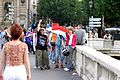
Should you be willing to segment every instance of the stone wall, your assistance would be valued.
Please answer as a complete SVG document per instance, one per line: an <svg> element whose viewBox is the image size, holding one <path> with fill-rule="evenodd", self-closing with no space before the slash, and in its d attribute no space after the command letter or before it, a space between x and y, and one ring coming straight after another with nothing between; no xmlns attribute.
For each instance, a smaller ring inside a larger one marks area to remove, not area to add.
<svg viewBox="0 0 120 80"><path fill-rule="evenodd" d="M74 58L76 59L74 59L75 63L74 63L76 70L79 75L79 76L83 78L83 80L120 80L120 69L119 64L120 66L120 61L113 58L109 56L95 50L86 46L77 46L76 48L76 52L75 56L76 55Z"/></svg>
<svg viewBox="0 0 120 80"><path fill-rule="evenodd" d="M88 41L87 46L95 49L99 49L110 48L108 49L113 48L112 41L113 40L108 40L100 38L90 38L92 39L88 39Z"/></svg>

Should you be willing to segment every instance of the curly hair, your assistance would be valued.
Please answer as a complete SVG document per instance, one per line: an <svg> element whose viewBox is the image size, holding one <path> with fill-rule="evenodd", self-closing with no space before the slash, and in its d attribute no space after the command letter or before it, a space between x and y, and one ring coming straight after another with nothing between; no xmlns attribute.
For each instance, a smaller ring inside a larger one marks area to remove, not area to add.
<svg viewBox="0 0 120 80"><path fill-rule="evenodd" d="M13 40L15 40L19 39L23 31L22 27L17 24L15 24L11 26L10 31L11 36Z"/></svg>

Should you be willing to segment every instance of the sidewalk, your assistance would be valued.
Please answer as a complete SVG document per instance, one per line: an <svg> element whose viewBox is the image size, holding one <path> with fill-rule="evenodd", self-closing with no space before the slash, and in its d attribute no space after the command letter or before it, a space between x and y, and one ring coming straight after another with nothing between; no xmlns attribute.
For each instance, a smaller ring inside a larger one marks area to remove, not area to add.
<svg viewBox="0 0 120 80"><path fill-rule="evenodd" d="M32 80L83 80L81 79L80 78L80 77L76 75L74 76L72 76L72 73L74 72L66 72L62 69L54 69L52 66L50 70L44 70L34 69L34 64L35 64L34 60L34 56L32 55L30 55L31 69L32 76Z"/></svg>

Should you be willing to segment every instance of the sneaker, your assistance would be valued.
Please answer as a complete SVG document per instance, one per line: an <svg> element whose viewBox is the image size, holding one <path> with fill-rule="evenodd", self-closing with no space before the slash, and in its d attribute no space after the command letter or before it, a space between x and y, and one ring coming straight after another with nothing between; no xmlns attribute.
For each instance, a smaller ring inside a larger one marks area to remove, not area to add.
<svg viewBox="0 0 120 80"><path fill-rule="evenodd" d="M39 68L35 66L34 69L35 69Z"/></svg>
<svg viewBox="0 0 120 80"><path fill-rule="evenodd" d="M43 70L44 70L44 67L41 66L40 69Z"/></svg>
<svg viewBox="0 0 120 80"><path fill-rule="evenodd" d="M68 72L70 70L68 68L64 68L64 71Z"/></svg>
<svg viewBox="0 0 120 80"><path fill-rule="evenodd" d="M43 70L45 69L41 66L39 66L38 69Z"/></svg>
<svg viewBox="0 0 120 80"><path fill-rule="evenodd" d="M74 76L76 76L78 74L75 72L71 74Z"/></svg>

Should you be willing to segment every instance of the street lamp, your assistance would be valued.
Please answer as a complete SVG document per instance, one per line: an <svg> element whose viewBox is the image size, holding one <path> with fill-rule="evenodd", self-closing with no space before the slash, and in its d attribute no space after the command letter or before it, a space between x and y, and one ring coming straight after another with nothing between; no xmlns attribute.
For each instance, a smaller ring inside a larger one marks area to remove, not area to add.
<svg viewBox="0 0 120 80"><path fill-rule="evenodd" d="M90 18L92 18L92 13L93 1L91 0L89 2L89 11L88 24L88 30L91 30L91 27L89 26Z"/></svg>
<svg viewBox="0 0 120 80"><path fill-rule="evenodd" d="M92 0L89 1L90 13L90 18L92 16L92 12L93 2Z"/></svg>

